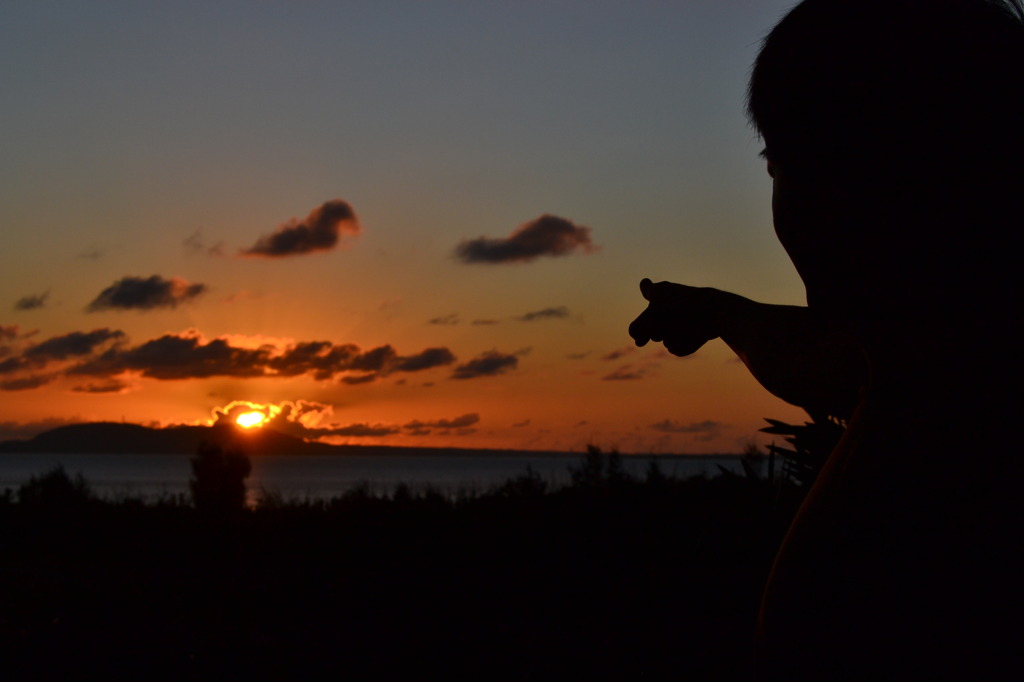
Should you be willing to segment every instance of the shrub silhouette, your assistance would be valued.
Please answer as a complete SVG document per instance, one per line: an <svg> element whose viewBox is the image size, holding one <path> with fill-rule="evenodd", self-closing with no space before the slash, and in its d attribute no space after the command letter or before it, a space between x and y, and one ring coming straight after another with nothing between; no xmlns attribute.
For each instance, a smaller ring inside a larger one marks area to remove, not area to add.
<svg viewBox="0 0 1024 682"><path fill-rule="evenodd" d="M189 485L194 505L198 510L219 513L244 509L247 494L245 480L251 472L251 463L243 451L225 448L222 444L205 442L199 446L196 456L191 459L192 474Z"/></svg>
<svg viewBox="0 0 1024 682"><path fill-rule="evenodd" d="M577 488L588 489L622 485L630 479L624 470L621 456L617 449L613 449L606 455L598 445L587 445L587 452L579 466L570 466L569 470L572 487Z"/></svg>
<svg viewBox="0 0 1024 682"><path fill-rule="evenodd" d="M91 489L80 472L71 477L60 464L40 475L33 476L18 488L17 497L20 504L31 507L58 510L79 508L90 502L94 498Z"/></svg>
<svg viewBox="0 0 1024 682"><path fill-rule="evenodd" d="M782 480L787 480L806 490L813 484L826 460L838 443L845 431L846 425L842 420L830 417L813 418L802 425L793 425L777 420L764 418L771 425L759 430L765 433L785 436L784 440L791 445L792 449L771 445L772 453L783 456Z"/></svg>
<svg viewBox="0 0 1024 682"><path fill-rule="evenodd" d="M548 483L542 478L538 472L528 465L524 473L505 482L492 490L490 494L494 497L511 499L536 498L542 498L548 491Z"/></svg>
<svg viewBox="0 0 1024 682"><path fill-rule="evenodd" d="M740 460L740 463L745 476L752 479L758 480L762 478L766 455L755 442L750 442L745 447Z"/></svg>

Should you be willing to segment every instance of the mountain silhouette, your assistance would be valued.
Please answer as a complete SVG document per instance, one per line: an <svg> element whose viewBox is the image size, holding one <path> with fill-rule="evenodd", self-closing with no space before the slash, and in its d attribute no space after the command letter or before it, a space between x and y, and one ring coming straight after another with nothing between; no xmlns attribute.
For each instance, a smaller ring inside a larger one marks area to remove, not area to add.
<svg viewBox="0 0 1024 682"><path fill-rule="evenodd" d="M245 429L229 424L210 426L185 425L156 428L127 423L94 422L61 426L41 433L29 439L0 441L0 453L40 454L195 454L202 442L217 442L240 450L251 456L274 455L362 455L441 456L497 456L529 453L534 456L566 456L574 453L554 451L533 451L493 449L445 448L374 445L334 445L303 440L268 427Z"/></svg>
<svg viewBox="0 0 1024 682"><path fill-rule="evenodd" d="M204 426L174 426L163 428L153 428L127 423L97 422L62 426L39 434L29 440L12 440L0 442L0 453L103 454L193 454L202 442L216 442L237 447L250 455L287 454L341 454L347 447L310 442L267 428L246 430L230 425Z"/></svg>

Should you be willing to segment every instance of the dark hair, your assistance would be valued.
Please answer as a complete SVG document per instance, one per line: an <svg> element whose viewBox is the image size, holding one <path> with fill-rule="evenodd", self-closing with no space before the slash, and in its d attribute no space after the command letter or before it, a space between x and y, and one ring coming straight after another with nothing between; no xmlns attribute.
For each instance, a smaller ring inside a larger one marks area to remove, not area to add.
<svg viewBox="0 0 1024 682"><path fill-rule="evenodd" d="M751 73L747 104L749 119L768 144L768 153L778 159L812 157L819 161L851 155L888 155L887 163L905 159L917 163L970 161L980 156L990 165L995 154L1019 169L1024 148L1024 90L1020 76L1024 61L1024 8L1020 0L806 0L792 9L766 37Z"/></svg>

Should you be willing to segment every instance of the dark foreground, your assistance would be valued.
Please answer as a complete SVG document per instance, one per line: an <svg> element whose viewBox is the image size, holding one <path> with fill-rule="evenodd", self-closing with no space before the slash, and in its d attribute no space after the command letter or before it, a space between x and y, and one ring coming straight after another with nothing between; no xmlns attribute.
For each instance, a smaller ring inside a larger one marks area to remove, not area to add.
<svg viewBox="0 0 1024 682"><path fill-rule="evenodd" d="M559 491L545 491L542 481L526 477L486 494L453 502L436 495L410 495L400 489L388 500L355 493L325 504L267 504L255 510L217 514L200 512L184 504L103 503L78 499L30 505L7 498L0 506L0 641L4 679L82 679L94 675L143 679L299 679L326 676L338 679L640 679L747 680L750 676L752 635L760 591L793 504L768 483L734 476L680 481L653 477L643 481L596 476Z"/></svg>

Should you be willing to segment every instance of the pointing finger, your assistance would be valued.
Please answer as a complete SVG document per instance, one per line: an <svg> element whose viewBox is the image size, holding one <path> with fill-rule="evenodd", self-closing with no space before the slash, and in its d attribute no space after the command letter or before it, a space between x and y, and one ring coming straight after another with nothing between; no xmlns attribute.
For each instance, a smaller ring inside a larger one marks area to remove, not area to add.
<svg viewBox="0 0 1024 682"><path fill-rule="evenodd" d="M643 278L640 283L640 287L641 293L646 300L650 300L650 296L653 285L652 281L648 278Z"/></svg>

